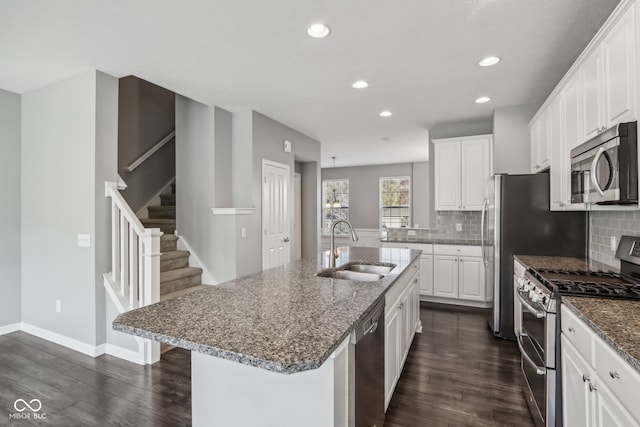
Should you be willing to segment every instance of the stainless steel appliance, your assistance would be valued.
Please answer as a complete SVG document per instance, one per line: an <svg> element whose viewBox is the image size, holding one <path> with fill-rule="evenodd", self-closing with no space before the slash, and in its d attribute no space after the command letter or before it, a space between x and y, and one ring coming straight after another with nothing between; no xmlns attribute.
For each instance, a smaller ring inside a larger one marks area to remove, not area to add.
<svg viewBox="0 0 640 427"><path fill-rule="evenodd" d="M638 166L637 143L637 122L620 123L571 150L571 203L626 204L634 204L638 202Z"/></svg>
<svg viewBox="0 0 640 427"><path fill-rule="evenodd" d="M384 313L385 303L384 298L360 324L355 331L355 370L354 399L355 427L382 427L385 419L384 382L384 347L385 343L384 334Z"/></svg>
<svg viewBox="0 0 640 427"><path fill-rule="evenodd" d="M582 271L543 269L527 270L517 262L514 263L514 288L517 302L515 328L521 353L521 365L525 380L525 392L532 415L536 424L556 427L562 425L560 334L559 304L561 295L625 299L640 299L640 237L623 236L615 256L621 260L621 273L598 271Z"/></svg>
<svg viewBox="0 0 640 427"><path fill-rule="evenodd" d="M533 175L494 175L489 182L489 192L482 215L481 228L482 251L485 264L485 275L486 293L490 306L487 313L487 320L494 334L505 339L515 339L513 324L514 315L513 292L513 254L586 257L587 251L587 214L583 212L553 212L549 210L549 175L545 173Z"/></svg>

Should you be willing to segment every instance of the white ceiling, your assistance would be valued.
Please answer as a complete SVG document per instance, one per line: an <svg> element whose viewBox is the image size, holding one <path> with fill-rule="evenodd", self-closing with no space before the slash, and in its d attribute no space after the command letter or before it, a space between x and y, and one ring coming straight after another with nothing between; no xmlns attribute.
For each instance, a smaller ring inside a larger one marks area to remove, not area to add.
<svg viewBox="0 0 640 427"><path fill-rule="evenodd" d="M543 101L620 0L261 0L0 0L0 89L22 93L94 68L118 77L132 74L204 103L217 105L230 111L254 109L322 142L322 166L332 166L331 156L337 156L336 166L425 160L427 156L427 130L452 121L490 119L495 108ZM329 37L321 40L306 36L307 26L322 21L333 29ZM503 59L496 67L480 68L476 63L486 55L497 55ZM364 90L351 89L351 82L365 78L371 86ZM473 103L479 95L490 95L492 102L482 105ZM386 108L395 114L383 120L377 114Z"/></svg>

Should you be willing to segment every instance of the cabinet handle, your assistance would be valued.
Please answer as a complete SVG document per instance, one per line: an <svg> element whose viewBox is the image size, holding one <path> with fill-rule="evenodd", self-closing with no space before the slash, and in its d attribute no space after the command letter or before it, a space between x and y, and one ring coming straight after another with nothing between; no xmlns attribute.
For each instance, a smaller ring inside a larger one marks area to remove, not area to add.
<svg viewBox="0 0 640 427"><path fill-rule="evenodd" d="M609 374L611 378L615 379L619 379L620 377L619 373L615 371L610 371Z"/></svg>
<svg viewBox="0 0 640 427"><path fill-rule="evenodd" d="M575 330L573 327L569 327L568 330L568 331L572 333L576 331Z"/></svg>
<svg viewBox="0 0 640 427"><path fill-rule="evenodd" d="M597 390L597 387L593 384L590 382L589 383L589 388L590 392L594 392L592 391Z"/></svg>
<svg viewBox="0 0 640 427"><path fill-rule="evenodd" d="M585 374L583 374L582 377L583 382L590 382L590 378Z"/></svg>

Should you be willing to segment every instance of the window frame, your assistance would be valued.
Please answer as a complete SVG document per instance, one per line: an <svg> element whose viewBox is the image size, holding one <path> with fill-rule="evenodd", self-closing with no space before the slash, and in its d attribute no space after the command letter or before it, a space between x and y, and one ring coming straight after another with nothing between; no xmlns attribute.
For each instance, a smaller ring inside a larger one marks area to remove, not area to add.
<svg viewBox="0 0 640 427"><path fill-rule="evenodd" d="M398 227L401 228L412 228L412 212L413 208L412 191L412 177L409 175L400 175L398 176L389 176L379 177L379 212L378 210L379 227L382 231L383 225L383 211L384 207L382 203L383 187L383 181L388 180L408 180L408 200L409 202L407 207L408 211L407 219L407 223L406 227Z"/></svg>
<svg viewBox="0 0 640 427"><path fill-rule="evenodd" d="M320 205L321 213L321 235L326 237L330 236L330 228L327 230L325 230L325 209L340 209L342 210L346 209L346 220L350 220L350 180L347 178L327 178L321 180L321 207ZM338 194L347 194L349 202L346 207L342 206L339 208L326 208L326 202L325 183L330 181L333 182L339 181L346 182L347 192ZM338 236L348 236L348 230L345 228L342 232L339 228L343 226L338 224L335 235Z"/></svg>

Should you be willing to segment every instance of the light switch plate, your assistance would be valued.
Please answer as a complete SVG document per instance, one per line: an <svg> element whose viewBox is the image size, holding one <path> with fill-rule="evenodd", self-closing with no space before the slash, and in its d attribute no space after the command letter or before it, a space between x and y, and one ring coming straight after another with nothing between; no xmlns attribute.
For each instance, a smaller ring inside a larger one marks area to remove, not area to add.
<svg viewBox="0 0 640 427"><path fill-rule="evenodd" d="M610 241L610 249L615 252L617 248L617 240L615 236L611 236Z"/></svg>
<svg viewBox="0 0 640 427"><path fill-rule="evenodd" d="M414 236L416 235L416 231L414 230L408 230L407 233L408 236Z"/></svg>
<svg viewBox="0 0 640 427"><path fill-rule="evenodd" d="M90 234L78 234L77 237L77 246L80 247L90 247L91 243L90 240Z"/></svg>
<svg viewBox="0 0 640 427"><path fill-rule="evenodd" d="M462 223L456 223L456 231L460 232L461 230L462 232Z"/></svg>
<svg viewBox="0 0 640 427"><path fill-rule="evenodd" d="M246 238L246 229L247 228L243 227L241 229L241 238Z"/></svg>

